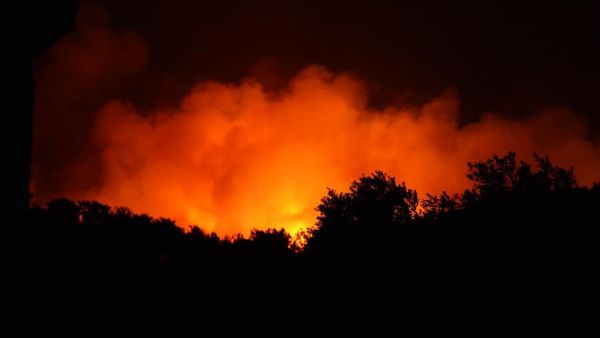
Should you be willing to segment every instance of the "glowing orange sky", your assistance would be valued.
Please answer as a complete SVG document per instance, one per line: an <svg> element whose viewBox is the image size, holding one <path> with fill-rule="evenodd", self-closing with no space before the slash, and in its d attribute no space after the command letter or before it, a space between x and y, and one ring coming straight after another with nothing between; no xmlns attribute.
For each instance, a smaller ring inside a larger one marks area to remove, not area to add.
<svg viewBox="0 0 600 338"><path fill-rule="evenodd" d="M283 227L292 232L315 223L316 206L328 187L343 189L362 173L369 173L377 169L386 171L420 193L458 192L469 186L465 178L466 162L485 158L511 150L528 155L534 150L549 155L559 164L576 166L579 181L590 183L600 167L600 146L584 139L585 125L566 110L548 111L523 121L509 121L489 114L477 123L458 128L459 101L455 93L449 91L421 106L409 110L390 107L377 112L366 107L363 87L359 80L346 75L334 75L322 67L310 66L300 73L290 82L288 90L280 93L266 93L258 83L249 78L238 85L211 82L198 84L182 101L178 111L157 111L144 118L127 102L109 101L101 110L95 123L94 138L101 150L105 174L101 188L83 192L63 192L69 198L98 200L113 205L126 205L136 211L174 218L181 225L195 224L220 234L248 233L252 228Z"/></svg>

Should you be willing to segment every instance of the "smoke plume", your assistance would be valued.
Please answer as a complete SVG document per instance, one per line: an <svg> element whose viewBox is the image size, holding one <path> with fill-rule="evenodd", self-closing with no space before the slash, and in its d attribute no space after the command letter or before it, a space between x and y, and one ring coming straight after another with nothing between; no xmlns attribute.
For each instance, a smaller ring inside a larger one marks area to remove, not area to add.
<svg viewBox="0 0 600 338"><path fill-rule="evenodd" d="M54 46L38 66L34 162L34 199L41 203L57 197L96 200L113 205L125 205L136 211L175 219L182 226L195 224L220 234L248 233L252 228L283 227L292 232L315 223L316 206L328 187L341 190L361 174L379 170L387 172L421 193L459 192L470 186L465 177L466 163L513 150L527 159L534 151L547 155L560 166L574 165L579 183L590 184L600 171L600 143L587 137L587 123L567 108L547 109L526 118L510 119L491 113L484 114L477 122L459 125L460 101L456 90L449 89L421 105L393 106L377 109L369 106L365 84L356 76L328 71L325 67L310 65L300 72L281 90L266 89L258 80L249 77L235 84L207 81L196 83L175 107L140 107L129 100L119 90L128 79L143 70L148 58L148 51L139 37L131 32L116 32L110 29L107 20L97 8L83 9L77 31Z"/></svg>

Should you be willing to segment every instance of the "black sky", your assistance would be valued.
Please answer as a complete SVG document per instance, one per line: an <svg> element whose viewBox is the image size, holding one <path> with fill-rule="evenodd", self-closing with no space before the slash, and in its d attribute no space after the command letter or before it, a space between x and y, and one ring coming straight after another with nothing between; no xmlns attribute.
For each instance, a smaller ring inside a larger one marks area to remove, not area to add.
<svg viewBox="0 0 600 338"><path fill-rule="evenodd" d="M600 84L600 48L597 41L600 18L599 2L586 0L506 1L481 0L477 1L312 1L176 1L106 0L100 4L110 13L113 27L132 29L144 39L150 50L150 66L138 78L145 83L152 82L156 86L131 86L124 95L140 104L175 103L196 81L208 79L235 82L250 74L275 87L285 84L288 77L308 64L317 63L335 71L349 71L357 74L369 83L371 104L380 105L397 102L416 103L438 94L449 87L457 89L461 98L464 121L469 121L488 110L510 116L528 114L547 107L568 106L589 119L591 128L598 133L596 92Z"/></svg>

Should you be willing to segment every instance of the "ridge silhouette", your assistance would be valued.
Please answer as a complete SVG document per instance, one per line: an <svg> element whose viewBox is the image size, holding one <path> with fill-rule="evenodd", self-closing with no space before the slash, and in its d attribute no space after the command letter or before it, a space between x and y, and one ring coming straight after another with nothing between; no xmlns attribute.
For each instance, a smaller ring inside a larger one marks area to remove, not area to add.
<svg viewBox="0 0 600 338"><path fill-rule="evenodd" d="M591 307L597 300L596 264L599 185L587 188L576 185L574 170L554 166L547 157L535 156L536 166L517 161L515 152L468 164L467 176L474 186L459 195L426 196L420 204L417 193L380 170L352 181L348 192L329 191L317 208L319 216L314 227L294 238L281 229L255 230L248 237L238 236L223 238L196 227L184 232L172 220L134 213L123 207L113 208L95 201L54 200L45 207L34 206L22 221L27 233L24 330L27 336L56 335L71 337L98 337L110 335L164 335L173 337L195 335L336 335L429 337L453 334L470 337L545 337L551 335L573 336L594 329Z"/></svg>

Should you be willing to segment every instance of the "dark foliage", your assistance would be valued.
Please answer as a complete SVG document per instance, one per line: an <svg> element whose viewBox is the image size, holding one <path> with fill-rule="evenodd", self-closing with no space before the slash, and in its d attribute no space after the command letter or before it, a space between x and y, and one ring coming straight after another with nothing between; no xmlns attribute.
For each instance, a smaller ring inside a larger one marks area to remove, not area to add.
<svg viewBox="0 0 600 338"><path fill-rule="evenodd" d="M538 170L533 172L530 165L522 160L518 165L516 162L516 153L510 152L502 157L494 156L490 159L484 162L468 163L468 172L467 177L474 182L474 190L483 195L493 193L508 191L537 191L566 190L575 188L577 185L573 168L566 169L553 165L547 156L544 157L534 154Z"/></svg>
<svg viewBox="0 0 600 338"><path fill-rule="evenodd" d="M378 171L369 176L364 175L350 185L349 192L338 193L332 190L328 190L328 195L322 199L317 209L319 213L316 226L310 230L306 251L312 254L325 255L346 255L355 253L361 255L372 251L384 241L386 236L412 220L415 214L418 201L416 192L406 188L404 183L398 185L393 177L389 176L382 172ZM360 246L361 250L357 250Z"/></svg>
<svg viewBox="0 0 600 338"><path fill-rule="evenodd" d="M44 208L32 207L23 223L26 227L27 259L23 276L24 328L27 336L99 337L119 335L210 336L254 335L335 335L427 337L453 335L472 337L532 337L590 335L595 314L590 309L595 305L598 210L600 191L597 184L590 188L577 186L573 171L554 166L547 157L536 156L536 170L512 153L468 165L468 175L475 185L462 194L430 196L419 203L416 192L380 171L353 181L348 192L330 191L320 202L317 224L304 234L305 247L300 248L284 230L254 230L249 237L220 238L197 227L184 231L171 220L136 214L125 208L112 208L97 202L56 200Z"/></svg>

